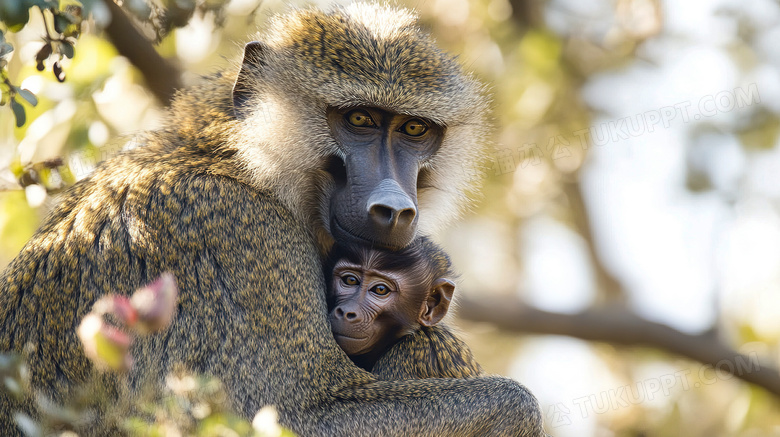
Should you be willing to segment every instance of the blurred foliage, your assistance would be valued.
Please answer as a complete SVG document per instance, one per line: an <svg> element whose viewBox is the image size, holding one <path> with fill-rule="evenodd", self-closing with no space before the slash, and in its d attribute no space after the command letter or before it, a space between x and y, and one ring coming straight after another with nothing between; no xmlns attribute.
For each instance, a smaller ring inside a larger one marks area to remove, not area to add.
<svg viewBox="0 0 780 437"><path fill-rule="evenodd" d="M77 0L10 0L0 2L0 19L5 27L0 35L0 77L3 81L1 105L10 104L16 120L16 127L22 127L26 121L26 110L16 98L22 99L32 106L37 106L37 97L30 91L12 84L8 76L8 56L14 51L14 46L5 40L6 31L17 32L23 29L30 20L30 9L40 13L44 23L43 45L35 56L36 68L40 71L45 70L45 62L53 59L52 70L56 79L61 82L66 78L61 63L64 58L72 59L74 55L74 44L81 32L83 5Z"/></svg>
<svg viewBox="0 0 780 437"><path fill-rule="evenodd" d="M35 413L34 417L22 412L14 412L14 418L26 437L93 435L96 420L100 420L101 429L120 430L132 437L161 437L168 436L203 437L238 436L245 437L294 437L294 433L279 426L277 413L270 407L262 408L251 423L232 412L228 407L227 395L219 380L196 375L179 368L167 377L165 389L160 390L156 384L145 384L139 395L108 396L116 388L102 373L95 371L89 379L80 386L74 388L73 393L60 403L53 401L38 393L30 392L29 371L22 356L10 354L0 354L0 375L4 384L0 389L20 401L33 406ZM119 390L128 390L120 384Z"/></svg>

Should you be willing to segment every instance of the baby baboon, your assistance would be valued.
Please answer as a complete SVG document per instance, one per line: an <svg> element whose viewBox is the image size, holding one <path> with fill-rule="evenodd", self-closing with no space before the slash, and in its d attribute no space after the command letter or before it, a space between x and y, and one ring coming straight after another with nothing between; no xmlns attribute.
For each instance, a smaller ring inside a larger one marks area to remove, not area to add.
<svg viewBox="0 0 780 437"><path fill-rule="evenodd" d="M394 344L403 339L404 343L398 349L406 350L413 346L414 354L406 360L397 359L397 363L408 369L434 369L426 372L414 372L405 376L414 378L457 376L473 376L481 372L467 346L442 327L433 330L447 313L455 290L454 276L449 258L444 251L426 237L419 237L403 250L393 252L352 244L336 244L325 267L326 278L330 278L328 298L330 311L329 318L336 341L355 363L366 370L373 371L376 363ZM448 336L446 347L427 341L436 336L440 339ZM377 372L387 376L387 366L382 366ZM443 364L456 363L455 369ZM453 355L440 357L441 352Z"/></svg>

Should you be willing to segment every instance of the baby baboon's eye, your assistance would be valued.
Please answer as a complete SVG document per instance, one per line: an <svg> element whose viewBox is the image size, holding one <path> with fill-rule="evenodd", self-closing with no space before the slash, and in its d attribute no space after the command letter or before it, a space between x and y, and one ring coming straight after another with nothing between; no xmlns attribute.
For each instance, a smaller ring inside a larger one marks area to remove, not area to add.
<svg viewBox="0 0 780 437"><path fill-rule="evenodd" d="M375 294L382 296L386 295L391 291L390 288L383 284L379 284L371 288L371 291Z"/></svg>
<svg viewBox="0 0 780 437"><path fill-rule="evenodd" d="M420 136L424 134L428 129L427 125L418 119L412 119L403 124L399 130L404 133L410 136Z"/></svg>
<svg viewBox="0 0 780 437"><path fill-rule="evenodd" d="M344 284L352 286L360 284L359 283L358 279L353 275L349 274L348 275L344 275L341 279Z"/></svg>
<svg viewBox="0 0 780 437"><path fill-rule="evenodd" d="M360 127L375 126L374 122L368 113L362 110L353 110L346 115L346 118L349 123L354 126Z"/></svg>

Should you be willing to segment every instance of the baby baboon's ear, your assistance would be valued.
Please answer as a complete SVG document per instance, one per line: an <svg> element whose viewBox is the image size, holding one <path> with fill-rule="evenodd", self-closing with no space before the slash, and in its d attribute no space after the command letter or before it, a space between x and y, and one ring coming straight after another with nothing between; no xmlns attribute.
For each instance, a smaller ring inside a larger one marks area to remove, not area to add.
<svg viewBox="0 0 780 437"><path fill-rule="evenodd" d="M427 299L423 303L420 316L418 322L424 326L431 327L439 323L447 313L455 288L455 284L447 278L440 278L433 283Z"/></svg>
<svg viewBox="0 0 780 437"><path fill-rule="evenodd" d="M253 88L253 78L262 74L262 69L266 64L265 60L270 49L265 43L258 41L254 41L246 44L244 50L243 62L232 91L234 115L239 119L244 118L247 114L250 100L255 91Z"/></svg>

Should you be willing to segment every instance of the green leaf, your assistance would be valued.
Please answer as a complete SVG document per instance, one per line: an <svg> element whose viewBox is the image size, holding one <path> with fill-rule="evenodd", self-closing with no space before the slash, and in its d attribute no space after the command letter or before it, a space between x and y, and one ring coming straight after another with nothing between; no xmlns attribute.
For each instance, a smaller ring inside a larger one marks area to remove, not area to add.
<svg viewBox="0 0 780 437"><path fill-rule="evenodd" d="M11 44L6 42L2 42L1 44L0 42L0 57L4 56L10 53L14 50L14 48Z"/></svg>
<svg viewBox="0 0 780 437"><path fill-rule="evenodd" d="M16 127L21 127L25 124L26 120L25 108L14 99L10 100L10 104L16 119Z"/></svg>
<svg viewBox="0 0 780 437"><path fill-rule="evenodd" d="M54 27L55 31L59 33L63 33L66 28L70 23L68 19L64 14L61 13L54 15Z"/></svg>
<svg viewBox="0 0 780 437"><path fill-rule="evenodd" d="M30 5L25 1L11 0L0 0L0 21L4 22L9 30L13 32L17 32L22 29L29 20L29 9Z"/></svg>
<svg viewBox="0 0 780 437"><path fill-rule="evenodd" d="M17 92L19 96L20 96L29 103L33 106L37 106L38 100L34 94L30 91L26 89L21 89L17 88Z"/></svg>
<svg viewBox="0 0 780 437"><path fill-rule="evenodd" d="M74 55L74 48L72 44L66 41L62 41L60 45L60 52L66 57L70 59L72 59Z"/></svg>

